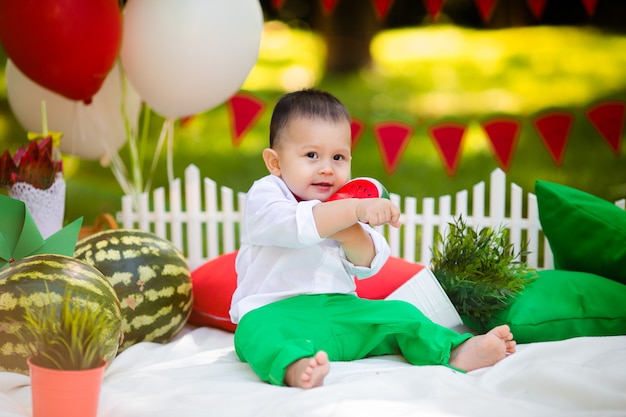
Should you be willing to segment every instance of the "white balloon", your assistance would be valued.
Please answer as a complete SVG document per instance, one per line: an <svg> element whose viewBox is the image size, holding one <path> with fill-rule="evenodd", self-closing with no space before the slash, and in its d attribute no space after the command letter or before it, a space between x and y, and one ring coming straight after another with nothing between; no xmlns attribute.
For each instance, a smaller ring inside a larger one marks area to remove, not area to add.
<svg viewBox="0 0 626 417"><path fill-rule="evenodd" d="M258 0L128 0L124 10L123 38L120 55L122 64L130 81L147 105L162 116L174 118L189 116L208 110L224 102L239 90L258 58L263 22L262 10Z"/></svg>
<svg viewBox="0 0 626 417"><path fill-rule="evenodd" d="M114 154L123 146L127 139L122 104L124 104L126 113L131 126L136 129L141 108L141 99L128 83L124 90L119 66L116 64L105 80L101 88L94 96L91 104L86 105L81 101L73 101L41 86L24 75L11 61L7 59L6 72L7 98L14 115L25 130L32 132L42 132L41 102L45 100L48 130L63 132L60 146L61 152L87 159L98 159L104 156Z"/></svg>

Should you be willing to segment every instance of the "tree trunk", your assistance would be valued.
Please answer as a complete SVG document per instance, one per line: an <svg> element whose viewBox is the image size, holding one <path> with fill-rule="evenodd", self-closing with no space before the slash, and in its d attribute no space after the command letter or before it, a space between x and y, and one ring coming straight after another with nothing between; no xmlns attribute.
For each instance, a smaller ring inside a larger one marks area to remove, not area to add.
<svg viewBox="0 0 626 417"><path fill-rule="evenodd" d="M327 48L326 63L326 72L331 73L343 73L357 71L371 63L370 43L376 33L381 29L382 23L375 14L373 7L362 0L342 0L337 2L334 10L330 13L324 13L320 7L316 13L314 26L324 40Z"/></svg>

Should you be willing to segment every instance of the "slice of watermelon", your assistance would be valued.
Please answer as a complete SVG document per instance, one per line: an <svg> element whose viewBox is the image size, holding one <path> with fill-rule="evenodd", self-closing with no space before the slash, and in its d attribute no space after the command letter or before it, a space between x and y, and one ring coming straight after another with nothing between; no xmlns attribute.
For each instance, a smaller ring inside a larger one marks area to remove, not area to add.
<svg viewBox="0 0 626 417"><path fill-rule="evenodd" d="M349 198L385 198L389 199L389 194L385 187L377 180L369 177L360 177L350 180L338 189L336 193L329 197L327 201L331 201Z"/></svg>

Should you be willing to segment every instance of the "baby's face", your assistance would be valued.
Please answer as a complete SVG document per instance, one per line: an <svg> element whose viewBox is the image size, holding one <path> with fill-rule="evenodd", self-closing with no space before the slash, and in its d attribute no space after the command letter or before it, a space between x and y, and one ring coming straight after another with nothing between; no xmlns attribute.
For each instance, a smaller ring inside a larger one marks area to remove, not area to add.
<svg viewBox="0 0 626 417"><path fill-rule="evenodd" d="M281 133L280 143L276 149L279 158L280 170L280 175L295 196L303 200L311 200L316 199L325 201L350 179L351 171L351 127L347 121L335 122L317 119L297 118L290 121Z"/></svg>

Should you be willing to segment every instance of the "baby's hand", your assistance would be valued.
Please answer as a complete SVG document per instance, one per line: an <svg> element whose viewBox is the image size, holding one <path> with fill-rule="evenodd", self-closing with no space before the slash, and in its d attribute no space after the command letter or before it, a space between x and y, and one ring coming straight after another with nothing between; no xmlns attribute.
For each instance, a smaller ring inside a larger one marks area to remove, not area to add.
<svg viewBox="0 0 626 417"><path fill-rule="evenodd" d="M388 199L382 198L369 198L365 199L360 199L356 207L356 215L359 222L367 223L372 226L377 226L385 224L389 224L394 227L400 227L399 216L400 218L400 211L398 207Z"/></svg>

